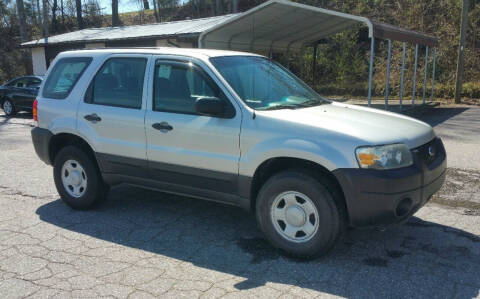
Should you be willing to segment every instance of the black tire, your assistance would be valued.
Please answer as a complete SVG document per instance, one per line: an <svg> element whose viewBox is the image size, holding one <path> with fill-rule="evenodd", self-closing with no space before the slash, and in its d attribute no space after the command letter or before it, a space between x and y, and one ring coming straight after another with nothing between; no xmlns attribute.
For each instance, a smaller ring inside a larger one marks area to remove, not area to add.
<svg viewBox="0 0 480 299"><path fill-rule="evenodd" d="M58 192L65 203L74 209L83 210L91 209L99 205L106 199L109 188L103 181L97 166L94 160L80 148L75 146L66 146L59 151L54 160L53 171L55 184ZM62 181L61 173L63 165L67 160L74 160L81 164L86 174L87 180L87 184L84 193L79 197L71 196L67 191Z"/></svg>
<svg viewBox="0 0 480 299"><path fill-rule="evenodd" d="M341 204L341 199L329 180L311 175L305 170L288 170L274 175L263 185L257 197L256 206L256 218L260 229L273 246L279 249L290 257L312 259L327 254L334 246L343 232L345 223L343 207ZM276 197L282 193L289 191L294 191L299 192L309 197L316 208L318 213L319 223L318 228L310 239L299 243L294 242L284 237L277 231L271 218L271 208Z"/></svg>
<svg viewBox="0 0 480 299"><path fill-rule="evenodd" d="M2 104L2 108L6 116L12 116L16 114L16 109L14 105L11 100L7 98L7 99L4 100ZM8 114L5 108L5 104L8 103L12 106L10 107L12 107L10 112Z"/></svg>

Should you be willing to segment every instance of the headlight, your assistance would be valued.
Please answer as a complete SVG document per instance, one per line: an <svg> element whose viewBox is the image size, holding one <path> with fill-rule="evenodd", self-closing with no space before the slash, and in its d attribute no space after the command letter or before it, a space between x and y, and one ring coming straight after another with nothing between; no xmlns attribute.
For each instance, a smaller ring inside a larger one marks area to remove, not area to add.
<svg viewBox="0 0 480 299"><path fill-rule="evenodd" d="M404 144L392 144L392 145L360 147L356 149L356 155L360 168L377 169L394 169L409 166L413 164L412 155L408 147Z"/></svg>

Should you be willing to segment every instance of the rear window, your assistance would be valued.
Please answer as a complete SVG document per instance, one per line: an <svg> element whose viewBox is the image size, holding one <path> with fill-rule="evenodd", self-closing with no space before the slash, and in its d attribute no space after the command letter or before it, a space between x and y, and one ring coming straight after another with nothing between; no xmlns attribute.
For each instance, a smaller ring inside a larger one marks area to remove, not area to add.
<svg viewBox="0 0 480 299"><path fill-rule="evenodd" d="M84 71L93 59L89 57L73 57L71 58L65 58L61 59L55 64L46 81L43 90L43 97L57 99L65 99L69 94Z"/></svg>

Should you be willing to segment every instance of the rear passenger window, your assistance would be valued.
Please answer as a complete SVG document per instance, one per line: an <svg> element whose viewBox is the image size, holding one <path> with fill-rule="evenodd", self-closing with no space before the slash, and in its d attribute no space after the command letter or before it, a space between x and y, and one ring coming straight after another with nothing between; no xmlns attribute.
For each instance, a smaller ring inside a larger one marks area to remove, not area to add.
<svg viewBox="0 0 480 299"><path fill-rule="evenodd" d="M96 75L89 88L85 101L89 103L138 109L141 108L145 71L147 59L143 58L112 58L107 60Z"/></svg>
<svg viewBox="0 0 480 299"><path fill-rule="evenodd" d="M68 96L78 80L86 68L90 63L93 58L87 57L73 57L71 58L65 58L61 59L55 64L46 81L43 90L43 97L57 99L64 99Z"/></svg>

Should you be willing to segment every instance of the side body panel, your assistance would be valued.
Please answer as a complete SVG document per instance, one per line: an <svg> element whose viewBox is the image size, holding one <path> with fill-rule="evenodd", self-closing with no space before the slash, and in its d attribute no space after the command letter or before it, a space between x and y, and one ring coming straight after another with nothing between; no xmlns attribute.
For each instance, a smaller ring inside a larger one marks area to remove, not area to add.
<svg viewBox="0 0 480 299"><path fill-rule="evenodd" d="M147 153L150 172L153 178L162 182L175 185L182 184L189 187L211 191L214 196L228 195L225 200L230 201L238 192L238 162L240 155L239 137L242 118L242 114L235 101L230 100L237 110L235 116L230 119L191 114L184 114L171 112L153 111L152 107L153 95L153 75L149 77L150 92L148 96L145 127L147 138ZM209 75L229 98L229 92L222 85L216 77L201 61L186 57L158 56L154 59L167 59L188 60L201 67ZM166 122L174 128L168 132L152 128L152 124ZM154 63L152 63L150 73L153 74Z"/></svg>
<svg viewBox="0 0 480 299"><path fill-rule="evenodd" d="M77 116L77 130L84 136L88 136L88 140L98 154L101 170L108 173L129 173L141 176L146 176L146 142L144 125L147 90L147 83L144 79L143 86L142 107L137 109L87 103L83 100L83 96L79 101ZM151 55L135 54L130 54L124 55L118 54L116 55L110 55L104 58L103 62L111 58L145 58L148 60L145 71L145 80L148 76L150 59ZM89 83L94 78L103 63L99 63L92 73L88 74ZM90 115L96 115L102 119L97 122L84 119Z"/></svg>
<svg viewBox="0 0 480 299"><path fill-rule="evenodd" d="M80 53L76 56L85 57L93 57L92 61L77 82L75 86L70 93L65 99L52 99L43 97L42 90L46 80L56 62L60 59L66 56L61 53L55 59L52 63L46 74L37 97L38 103L38 127L47 129L55 135L61 133L68 133L77 135L83 138L92 146L93 150L97 149L91 143L87 135L80 131L77 131L76 116L77 118L77 107L79 102L83 99L84 93L89 83L88 73L89 75L103 59L106 54L88 55L83 55Z"/></svg>

